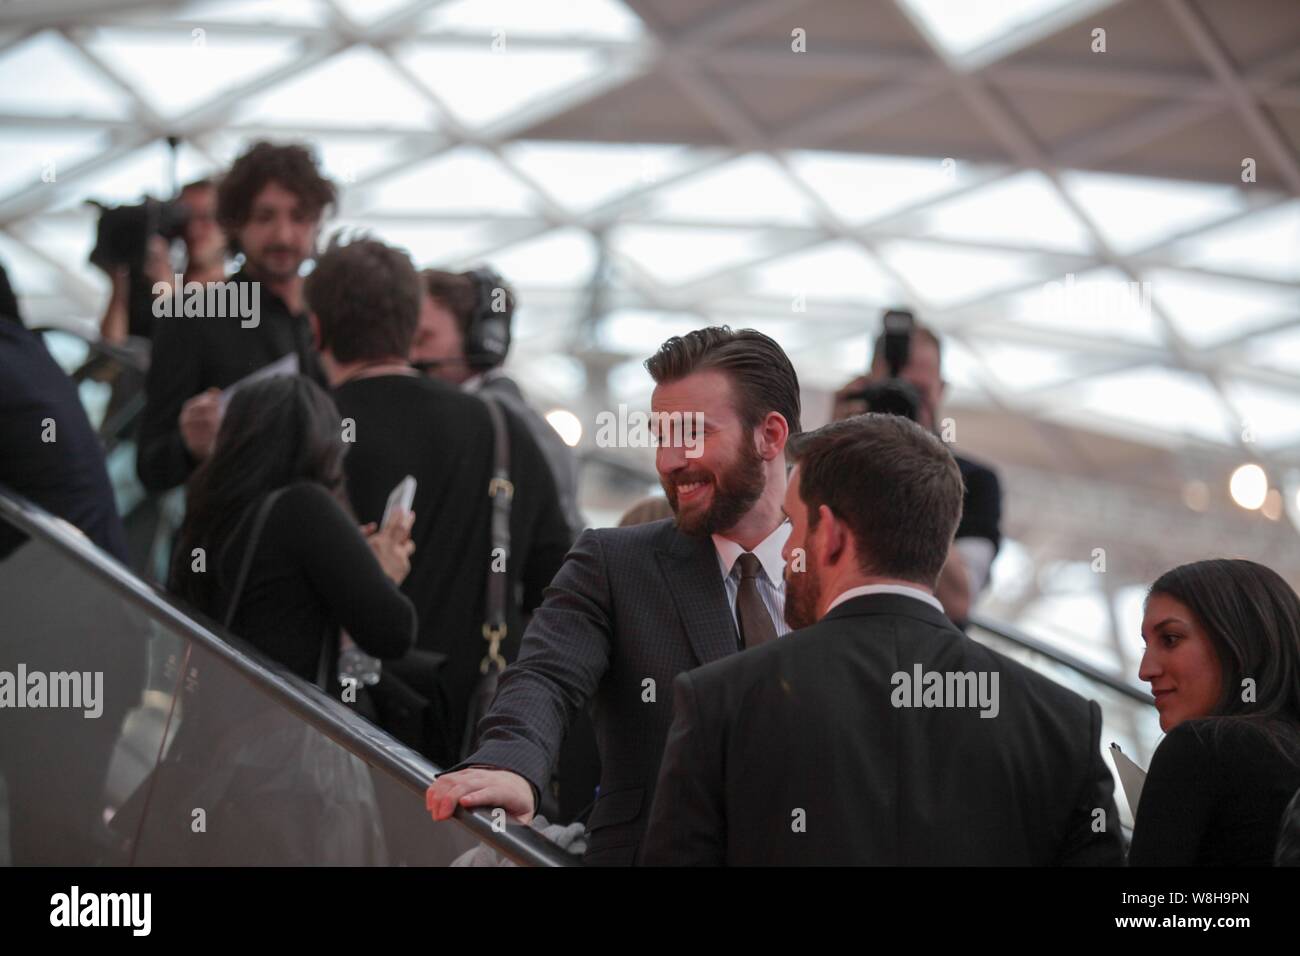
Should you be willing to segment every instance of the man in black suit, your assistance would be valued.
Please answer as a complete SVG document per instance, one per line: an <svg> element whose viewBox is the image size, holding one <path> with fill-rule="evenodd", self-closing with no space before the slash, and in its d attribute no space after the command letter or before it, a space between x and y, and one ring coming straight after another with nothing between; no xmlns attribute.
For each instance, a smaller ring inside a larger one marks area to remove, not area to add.
<svg viewBox="0 0 1300 956"><path fill-rule="evenodd" d="M902 416L864 415L827 425L799 442L784 505L793 525L787 544L787 621L798 629L781 641L686 673L676 680L674 715L642 858L646 864L1020 865L1117 864L1123 861L1112 779L1099 750L1099 706L967 638L944 616L933 592L960 517L963 484L957 464L939 439Z"/></svg>
<svg viewBox="0 0 1300 956"><path fill-rule="evenodd" d="M421 283L406 252L366 237L344 244L331 244L306 282L305 294L326 374L333 389L349 451L344 461L348 495L359 522L380 522L390 493L409 474L417 480L411 537L416 546L403 590L415 604L419 618L418 648L448 656L436 680L447 707L439 734L419 749L443 765L457 760L470 698L489 647L484 637L486 583L490 574L505 574L505 636L499 653L512 660L518 649L523 617L541 603L543 591L559 569L572 540L547 463L528 430L508 409L504 414L511 490L509 553L495 554L490 526L493 516L494 427L484 402L445 383L420 376L406 359L420 309Z"/></svg>
<svg viewBox="0 0 1300 956"><path fill-rule="evenodd" d="M426 801L434 819L445 819L459 807L499 807L526 823L550 779L565 732L576 711L593 701L595 730L602 766L598 798L588 818L588 864L631 865L637 854L654 794L655 779L671 719L668 686L679 673L772 640L784 632L781 548L790 529L780 509L785 489L785 444L799 429L799 383L787 356L773 340L755 331L708 328L670 339L645 363L657 384L651 400L659 436L655 465L676 518L633 527L586 530L574 546L526 631L519 660L504 672L498 697L481 725L480 749L430 787Z"/></svg>

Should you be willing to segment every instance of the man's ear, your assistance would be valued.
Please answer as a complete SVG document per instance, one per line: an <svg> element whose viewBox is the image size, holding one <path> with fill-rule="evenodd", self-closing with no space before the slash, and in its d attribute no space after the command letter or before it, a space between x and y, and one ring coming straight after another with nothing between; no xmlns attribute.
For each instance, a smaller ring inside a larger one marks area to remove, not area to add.
<svg viewBox="0 0 1300 956"><path fill-rule="evenodd" d="M822 530L824 545L824 564L834 564L839 560L848 543L847 538L847 529L843 522L835 515L827 505L823 503L817 507L818 525Z"/></svg>
<svg viewBox="0 0 1300 956"><path fill-rule="evenodd" d="M768 413L760 427L759 434L759 452L764 461L770 461L784 455L786 445L789 438L789 425L779 412L772 411Z"/></svg>

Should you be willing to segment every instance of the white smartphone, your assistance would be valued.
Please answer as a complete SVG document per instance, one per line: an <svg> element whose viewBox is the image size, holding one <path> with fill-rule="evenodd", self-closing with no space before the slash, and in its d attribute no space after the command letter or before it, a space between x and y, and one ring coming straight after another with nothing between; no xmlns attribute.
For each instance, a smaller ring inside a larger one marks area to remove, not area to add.
<svg viewBox="0 0 1300 956"><path fill-rule="evenodd" d="M399 512L411 512L416 492L417 482L413 476L408 475L393 489L388 498L380 526L381 529L386 528Z"/></svg>

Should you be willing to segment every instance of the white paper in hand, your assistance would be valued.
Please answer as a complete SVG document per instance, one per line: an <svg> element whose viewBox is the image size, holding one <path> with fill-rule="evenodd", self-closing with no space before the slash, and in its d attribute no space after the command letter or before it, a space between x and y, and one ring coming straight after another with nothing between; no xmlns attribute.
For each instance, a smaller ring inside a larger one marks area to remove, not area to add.
<svg viewBox="0 0 1300 956"><path fill-rule="evenodd" d="M417 487L417 480L409 474L395 487L388 497L380 528L386 528L399 512L411 512Z"/></svg>
<svg viewBox="0 0 1300 956"><path fill-rule="evenodd" d="M1145 779L1146 772L1120 750L1118 745L1112 742L1110 750L1120 781L1134 819L1136 819L1138 806Z"/></svg>
<svg viewBox="0 0 1300 956"><path fill-rule="evenodd" d="M298 374L300 370L298 354L291 352L279 359L260 368L222 390L220 397L220 410L223 415L233 395L241 389L260 381L276 377L294 375Z"/></svg>

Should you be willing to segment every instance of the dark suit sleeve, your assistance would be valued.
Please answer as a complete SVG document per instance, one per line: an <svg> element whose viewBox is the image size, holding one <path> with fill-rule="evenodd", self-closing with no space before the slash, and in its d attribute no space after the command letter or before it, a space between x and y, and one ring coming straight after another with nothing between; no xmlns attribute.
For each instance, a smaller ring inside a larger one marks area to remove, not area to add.
<svg viewBox="0 0 1300 956"><path fill-rule="evenodd" d="M500 687L489 712L480 723L480 748L451 770L477 765L510 770L526 778L539 793L546 787L573 714L593 696L609 665L613 627L612 600L600 535L595 531L586 531L575 544L535 613L524 635L518 659L502 673Z"/></svg>
<svg viewBox="0 0 1300 956"><path fill-rule="evenodd" d="M1114 779L1102 756L1100 746L1101 712L1097 702L1089 700L1087 704L1089 713L1088 762L1079 798L1069 820L1058 864L1064 866L1116 866L1124 864L1120 821L1114 798ZM1099 807L1104 813L1104 828L1098 832L1096 811Z"/></svg>
<svg viewBox="0 0 1300 956"><path fill-rule="evenodd" d="M1135 822L1129 861L1132 866L1189 866L1196 862L1200 845L1216 796L1212 757L1192 725L1184 723L1169 733L1156 749L1144 784Z"/></svg>
<svg viewBox="0 0 1300 956"><path fill-rule="evenodd" d="M701 712L697 693L689 672L678 676L674 683L674 714L660 771L643 850L642 863L651 866L661 865L720 866L726 862L726 823L723 805L721 751L724 728Z"/></svg>
<svg viewBox="0 0 1300 956"><path fill-rule="evenodd" d="M193 337L197 333L193 323L170 318L155 322L151 360L146 382L146 404L142 413L138 439L137 471L142 484L151 491L160 492L185 483L196 464L183 444L178 421L183 404L200 391L200 347Z"/></svg>

